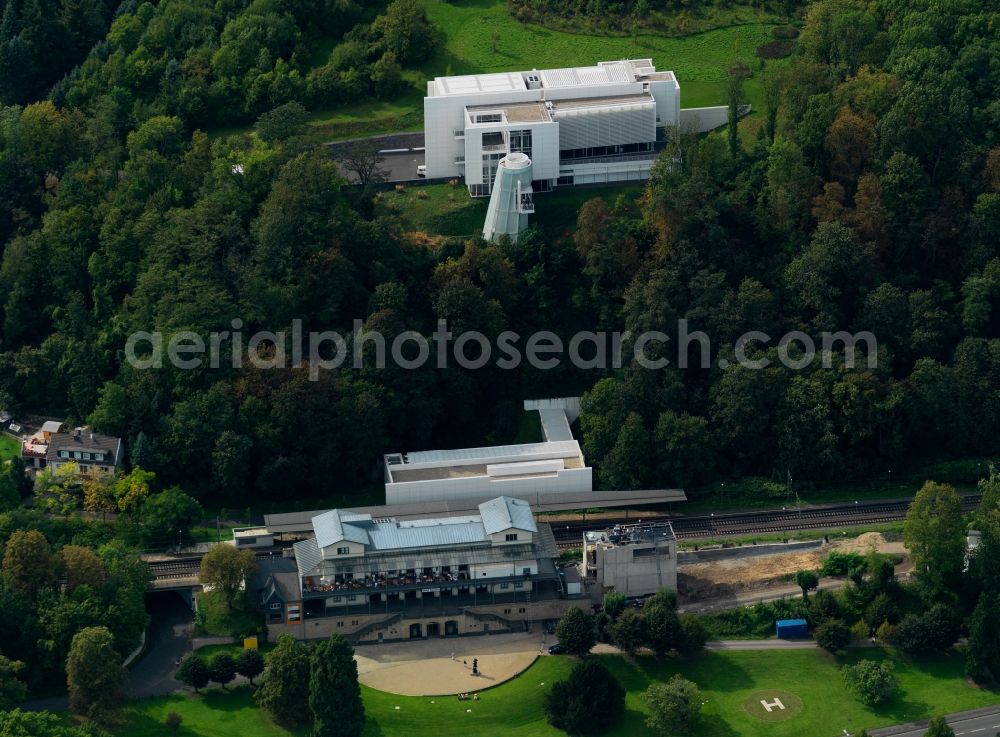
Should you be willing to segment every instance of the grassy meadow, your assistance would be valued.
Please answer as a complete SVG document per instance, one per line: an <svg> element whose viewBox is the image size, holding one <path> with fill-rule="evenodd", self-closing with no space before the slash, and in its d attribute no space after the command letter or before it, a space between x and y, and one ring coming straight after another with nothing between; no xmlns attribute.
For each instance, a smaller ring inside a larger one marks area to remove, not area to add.
<svg viewBox="0 0 1000 737"><path fill-rule="evenodd" d="M958 654L915 660L880 650L855 651L839 659L817 650L706 652L690 660L658 660L643 655L631 661L618 656L597 656L627 689L626 712L607 735L611 737L641 737L652 734L645 726L645 705L641 693L651 682L665 680L678 672L697 683L706 698L701 719L691 736L701 737L836 737L844 728L852 732L997 703L999 692L969 686L963 676L963 658ZM542 737L562 735L544 721L543 702L552 682L567 676L573 660L561 657L542 657L520 677L482 693L479 702L461 702L451 697L402 697L362 687L367 715L366 737ZM163 720L170 711L180 714L184 721L179 734L189 737L230 737L236 724L242 737L283 737L308 734L308 729L288 730L272 724L254 705L249 686L224 691L213 689L200 696L181 694L134 703L119 737L158 737L164 733ZM842 684L838 667L861 658L892 659L902 692L887 704L871 709L855 699ZM750 715L757 696L774 691L789 692L802 701L802 711L783 721L764 721Z"/></svg>
<svg viewBox="0 0 1000 737"><path fill-rule="evenodd" d="M746 83L746 96L757 111L764 105L755 48L771 39L771 24L756 22L715 29L679 38L648 32L633 35L586 34L569 32L518 22L510 13L505 0L426 0L428 18L442 31L443 41L434 57L405 75L413 86L397 98L387 101L367 101L354 105L314 112L310 119L326 139L335 139L389 132L421 130L423 122L422 101L427 79L439 76L591 65L598 61L626 58L652 58L658 69L675 70L681 85L681 103L684 108L725 105L725 77L727 68L738 58L748 62L755 73ZM315 63L326 62L320 54Z"/></svg>

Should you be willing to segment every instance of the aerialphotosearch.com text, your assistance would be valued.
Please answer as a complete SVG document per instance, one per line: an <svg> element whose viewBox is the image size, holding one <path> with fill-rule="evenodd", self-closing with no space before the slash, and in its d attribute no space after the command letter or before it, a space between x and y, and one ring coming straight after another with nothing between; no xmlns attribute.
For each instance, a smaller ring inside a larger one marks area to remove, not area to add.
<svg viewBox="0 0 1000 737"><path fill-rule="evenodd" d="M567 339L549 330L524 335L507 330L492 339L479 331L449 332L446 320L439 320L435 331L428 336L413 330L390 336L364 329L362 319L355 320L352 332L346 336L336 331L303 331L302 320L294 320L288 331L257 331L245 336L242 319L231 320L232 329L201 335L192 331L173 332L139 331L129 336L125 349L127 362L134 368L151 369L169 365L179 369L214 368L305 369L313 381L324 371L346 368L361 369L396 367L408 370L420 369L431 361L438 370L457 366L470 371L492 366L509 371L525 364L544 371L567 363L581 370L620 368L630 361L653 371L670 366L707 369L713 366L712 339L701 330L691 330L686 319L678 320L675 331L649 330L634 335L628 331L580 331ZM714 365L725 370L733 365L759 370L777 363L792 370L806 369L818 359L822 368L831 368L836 354L840 366L877 368L877 340L871 332L822 332L818 340L803 332L794 330L775 339L762 331L749 330L738 338L726 356L716 355Z"/></svg>

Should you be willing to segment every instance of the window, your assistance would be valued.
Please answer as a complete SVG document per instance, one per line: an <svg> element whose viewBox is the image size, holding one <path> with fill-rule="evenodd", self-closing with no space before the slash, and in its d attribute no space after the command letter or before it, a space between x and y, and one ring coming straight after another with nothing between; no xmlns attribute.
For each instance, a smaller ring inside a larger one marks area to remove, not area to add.
<svg viewBox="0 0 1000 737"><path fill-rule="evenodd" d="M483 113L477 115L476 120L477 123L498 123L502 121L502 115L499 113Z"/></svg>
<svg viewBox="0 0 1000 737"><path fill-rule="evenodd" d="M62 458L68 458L70 457L69 452L64 450L60 450L59 453L59 457Z"/></svg>
<svg viewBox="0 0 1000 737"><path fill-rule="evenodd" d="M525 576L530 576L531 574L531 569L530 567L526 567L522 569L522 574Z"/></svg>
<svg viewBox="0 0 1000 737"><path fill-rule="evenodd" d="M76 459L81 459L81 452L77 451L73 451L73 458Z"/></svg>
<svg viewBox="0 0 1000 737"><path fill-rule="evenodd" d="M300 606L289 606L288 609L288 621L300 621L301 614L300 613Z"/></svg>
<svg viewBox="0 0 1000 737"><path fill-rule="evenodd" d="M517 541L518 537L518 533L507 533L505 536L505 541L510 542Z"/></svg>
<svg viewBox="0 0 1000 737"><path fill-rule="evenodd" d="M344 625L343 621L338 621L336 625L338 627L343 627Z"/></svg>
<svg viewBox="0 0 1000 737"><path fill-rule="evenodd" d="M83 452L82 455L82 459L85 460L90 460L92 455L88 452Z"/></svg>
<svg viewBox="0 0 1000 737"><path fill-rule="evenodd" d="M336 551L337 555L349 555L351 551L350 552L350 547L338 547Z"/></svg>
<svg viewBox="0 0 1000 737"><path fill-rule="evenodd" d="M282 606L280 602L272 602L270 605L270 609L273 610L280 610Z"/></svg>
<svg viewBox="0 0 1000 737"><path fill-rule="evenodd" d="M500 589L505 590L509 588L509 584L506 582L500 584Z"/></svg>
<svg viewBox="0 0 1000 737"><path fill-rule="evenodd" d="M510 152L524 152L530 159L532 155L532 131L528 129L526 130L515 130L509 132L510 148Z"/></svg>

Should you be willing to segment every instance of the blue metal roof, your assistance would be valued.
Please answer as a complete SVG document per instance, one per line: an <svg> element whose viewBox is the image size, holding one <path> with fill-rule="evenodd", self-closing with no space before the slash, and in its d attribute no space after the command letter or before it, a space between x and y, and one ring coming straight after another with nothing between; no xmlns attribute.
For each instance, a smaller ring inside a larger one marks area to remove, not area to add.
<svg viewBox="0 0 1000 737"><path fill-rule="evenodd" d="M529 504L523 500L502 496L479 505L483 526L487 534L491 535L509 529L518 529L537 533L537 527Z"/></svg>
<svg viewBox="0 0 1000 737"><path fill-rule="evenodd" d="M316 516L312 520L318 546L322 548L344 541L348 541L365 545L369 545L369 537L365 527L371 524L371 516L367 515L348 514L336 509Z"/></svg>

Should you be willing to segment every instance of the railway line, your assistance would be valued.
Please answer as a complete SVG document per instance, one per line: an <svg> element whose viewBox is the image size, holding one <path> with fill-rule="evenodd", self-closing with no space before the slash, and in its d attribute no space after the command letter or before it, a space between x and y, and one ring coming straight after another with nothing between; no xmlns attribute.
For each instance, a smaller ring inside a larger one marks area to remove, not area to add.
<svg viewBox="0 0 1000 737"><path fill-rule="evenodd" d="M903 520L909 507L909 500L900 500L819 507L809 507L689 517L672 517L671 521L676 537L681 540L709 539L713 537L788 532L795 532L804 530L873 525ZM634 523L636 518L616 520L603 519L599 522L576 521L553 524L553 532L559 549L579 547L583 531L590 529L599 529L619 523ZM976 507L981 498L978 494L963 497L963 511L970 511Z"/></svg>
<svg viewBox="0 0 1000 737"><path fill-rule="evenodd" d="M791 507L782 509L695 516L669 516L676 536L680 540L712 539L716 537L789 532L875 525L903 520L910 503L909 499L812 507ZM587 530L602 529L622 523L634 523L640 520L634 512L630 517L586 521L576 520L551 523L553 534L559 549L570 549L580 547L582 533ZM184 579L197 577L200 566L200 557L151 562L149 566L156 580ZM970 511L976 507L981 499L980 495L963 496L963 511ZM282 547L255 551L258 559L282 554ZM653 512L648 519L661 516Z"/></svg>
<svg viewBox="0 0 1000 737"><path fill-rule="evenodd" d="M199 556L165 561L155 561L148 564L151 572L156 580L162 580L196 578L199 573L201 560ZM266 550L254 551L258 559L282 555L282 548L270 548Z"/></svg>

